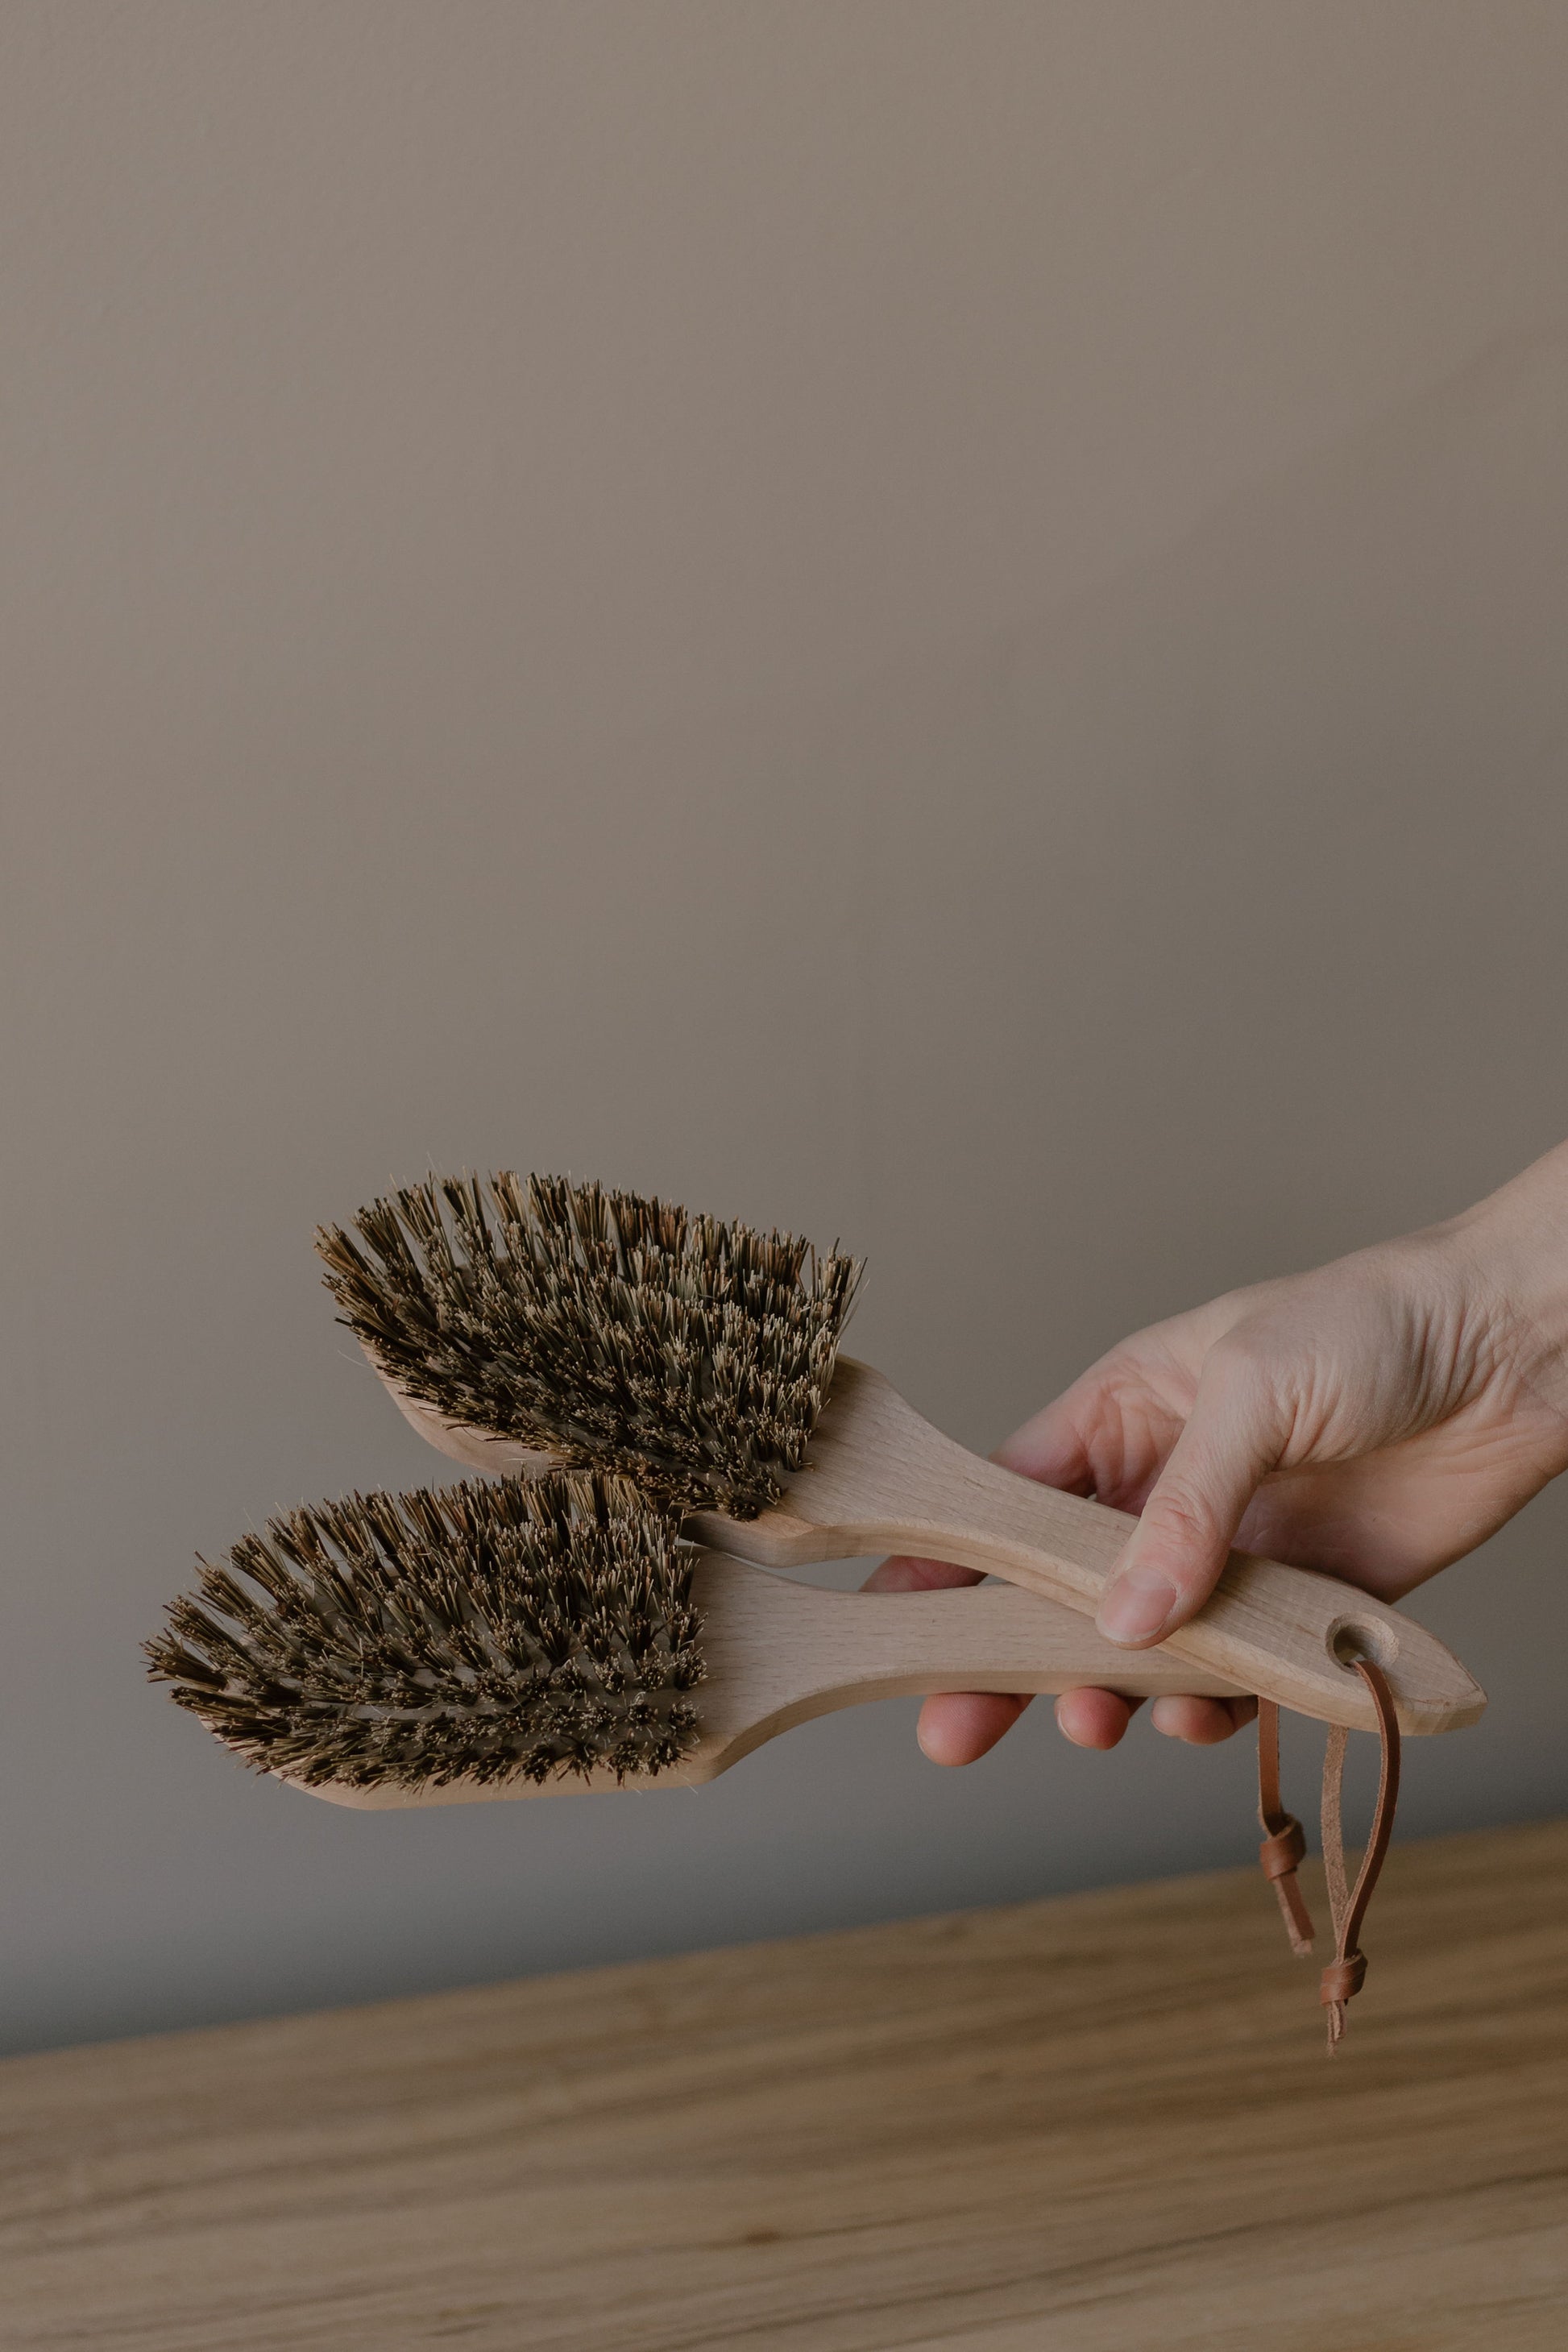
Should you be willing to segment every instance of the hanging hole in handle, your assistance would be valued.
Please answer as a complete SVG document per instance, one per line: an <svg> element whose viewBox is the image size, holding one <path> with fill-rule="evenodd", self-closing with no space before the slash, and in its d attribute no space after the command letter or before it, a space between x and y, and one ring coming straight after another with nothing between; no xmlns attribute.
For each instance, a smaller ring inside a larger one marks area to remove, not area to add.
<svg viewBox="0 0 1568 2352"><path fill-rule="evenodd" d="M1340 1665L1352 1671L1357 1658L1367 1658L1388 1673L1397 1661L1399 1643L1393 1630L1378 1620L1345 1616L1335 1621L1327 1633L1328 1646Z"/></svg>

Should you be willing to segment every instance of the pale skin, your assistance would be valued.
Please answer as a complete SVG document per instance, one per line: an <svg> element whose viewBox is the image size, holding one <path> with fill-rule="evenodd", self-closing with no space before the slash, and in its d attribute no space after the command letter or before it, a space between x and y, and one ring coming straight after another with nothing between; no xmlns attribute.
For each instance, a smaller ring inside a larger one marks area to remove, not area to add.
<svg viewBox="0 0 1568 2352"><path fill-rule="evenodd" d="M1142 1516L1100 1605L1100 1630L1131 1649L1152 1645L1202 1608L1233 1546L1338 1575L1386 1600L1395 1601L1490 1536L1568 1465L1568 1144L1562 1145L1475 1207L1441 1225L1373 1246L1314 1270L1229 1293L1123 1340L998 1448L994 1459L1023 1475ZM949 1693L926 1700L918 1728L923 1752L944 1766L973 1762L1003 1737L1030 1701L994 1694ZM1162 1696L1150 1711L1156 1730L1200 1746L1226 1738L1255 1717L1256 1701ZM1078 1689L1056 1700L1058 1727L1076 1745L1108 1749L1120 1742L1138 1705L1104 1689ZM947 1563L899 1557L879 1563L868 1588L886 1591L973 1583L975 1574Z"/></svg>

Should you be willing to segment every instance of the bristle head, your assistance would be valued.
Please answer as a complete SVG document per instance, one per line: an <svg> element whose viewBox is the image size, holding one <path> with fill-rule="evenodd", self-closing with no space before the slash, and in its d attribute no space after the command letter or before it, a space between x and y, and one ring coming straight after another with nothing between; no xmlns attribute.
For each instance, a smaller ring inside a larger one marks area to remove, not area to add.
<svg viewBox="0 0 1568 2352"><path fill-rule="evenodd" d="M235 1546L224 1564L199 1563L198 1591L170 1606L167 1632L146 1646L153 1677L174 1684L173 1696L247 1761L311 1785L433 1787L465 1779L489 1783L603 1769L647 1777L678 1763L698 1737L691 1692L701 1679L700 1622L690 1597L692 1550L679 1543L676 1521L620 1478L555 1473L533 1481L476 1482L397 1496L380 1492L290 1513Z"/></svg>
<svg viewBox="0 0 1568 2352"><path fill-rule="evenodd" d="M838 1343L859 1279L860 1265L835 1251L820 1257L802 1238L697 1216L660 1201L554 1178L501 1175L432 1181L375 1202L354 1219L355 1233L323 1228L317 1244L343 1318L390 1381L452 1422L521 1441L568 1465L623 1473L680 1510L718 1507L747 1518L780 1497L785 1478L799 1468L831 1383Z"/></svg>

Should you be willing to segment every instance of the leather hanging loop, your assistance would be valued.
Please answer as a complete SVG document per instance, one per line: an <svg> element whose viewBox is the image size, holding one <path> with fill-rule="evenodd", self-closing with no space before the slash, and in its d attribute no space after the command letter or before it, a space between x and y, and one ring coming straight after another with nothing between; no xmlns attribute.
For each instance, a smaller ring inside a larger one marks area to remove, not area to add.
<svg viewBox="0 0 1568 2352"><path fill-rule="evenodd" d="M1347 1736L1343 1727L1331 1727L1326 1748L1322 1790L1322 1829L1324 1861L1336 1945L1335 1957L1323 1970L1319 1998L1328 2011L1328 2039L1331 2053L1336 2051L1344 2032L1346 2003L1362 1988L1367 1963L1359 1948L1360 1933L1391 1839L1400 1777L1400 1735L1391 1691L1381 1668L1370 1658L1359 1657L1352 1662L1370 1691L1378 1715L1381 1752L1380 1780L1372 1829L1352 1890L1347 1888L1342 1825L1342 1778Z"/></svg>
<svg viewBox="0 0 1568 2352"><path fill-rule="evenodd" d="M1322 1971L1319 1998L1328 2012L1329 2049L1333 2053L1343 2036L1346 2005L1363 1984L1367 1963L1358 1946L1361 1930L1390 1843L1399 1786L1400 1737L1392 1695L1380 1666L1363 1656L1352 1662L1368 1687L1377 1713L1381 1752L1380 1780L1373 1826L1353 1889L1348 1887L1342 1830L1342 1777L1348 1734L1342 1726L1331 1727L1325 1751L1321 1806L1324 1862L1335 1943L1334 1956ZM1273 1885L1294 1953L1301 1958L1312 1948L1314 1929L1296 1875L1306 1849L1301 1824L1282 1808L1279 1780L1279 1708L1275 1702L1260 1697L1258 1708L1259 1822L1266 1834L1258 1851L1261 1868Z"/></svg>
<svg viewBox="0 0 1568 2352"><path fill-rule="evenodd" d="M1265 1836L1259 1850L1259 1864L1274 1888L1291 1948L1298 1958L1310 1955L1313 1945L1312 1923L1296 1874L1306 1851L1305 1835L1300 1822L1282 1808L1279 1780L1279 1708L1274 1701L1259 1698L1258 1720L1259 1796L1258 1816Z"/></svg>

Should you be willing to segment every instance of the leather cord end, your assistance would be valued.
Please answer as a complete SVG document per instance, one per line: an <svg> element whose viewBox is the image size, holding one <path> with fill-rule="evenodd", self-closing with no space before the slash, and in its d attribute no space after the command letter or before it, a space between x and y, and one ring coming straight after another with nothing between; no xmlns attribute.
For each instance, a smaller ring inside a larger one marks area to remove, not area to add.
<svg viewBox="0 0 1568 2352"><path fill-rule="evenodd" d="M1307 1853L1305 1835L1300 1821L1281 1809L1279 1760L1279 1713L1274 1702L1260 1698L1258 1709L1259 1822L1266 1834L1258 1851L1261 1869L1273 1886L1292 1951L1300 1958L1311 1953L1314 1927L1295 1873Z"/></svg>
<svg viewBox="0 0 1568 2352"><path fill-rule="evenodd" d="M1273 1885L1291 1948L1297 1958L1308 1957L1313 1949L1314 1935L1312 1921L1295 1873L1305 1855L1305 1836L1300 1823L1288 1815L1285 1828L1264 1841L1258 1853L1264 1874Z"/></svg>

